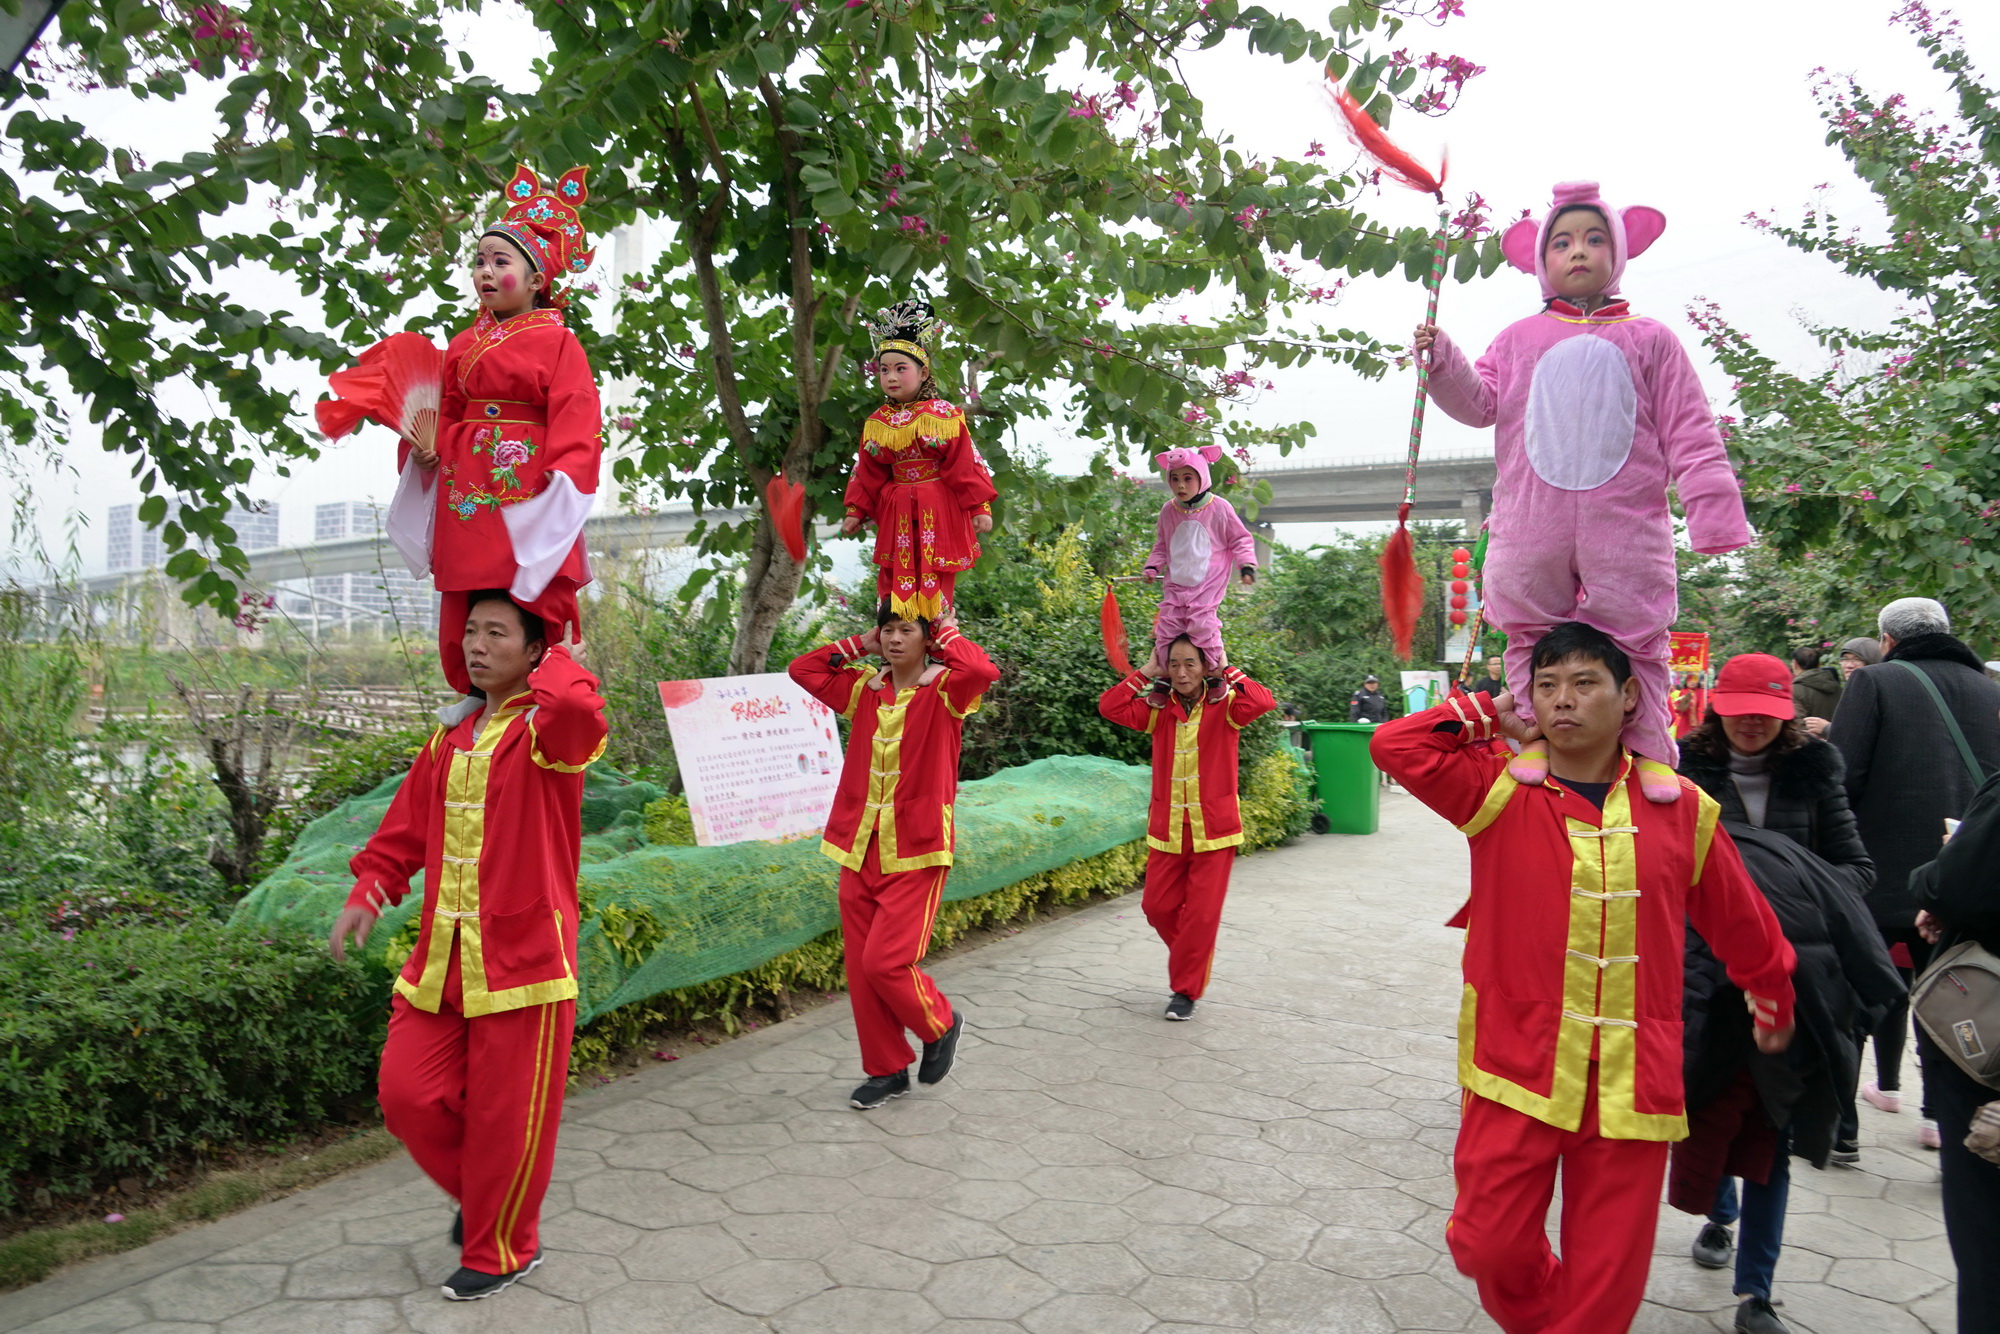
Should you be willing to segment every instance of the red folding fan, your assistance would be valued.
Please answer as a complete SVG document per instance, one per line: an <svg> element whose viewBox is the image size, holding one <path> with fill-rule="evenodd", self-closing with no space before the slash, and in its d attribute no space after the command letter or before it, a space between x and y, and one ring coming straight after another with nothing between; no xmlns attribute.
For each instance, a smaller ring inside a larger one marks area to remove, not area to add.
<svg viewBox="0 0 2000 1334"><path fill-rule="evenodd" d="M425 335L405 331L389 336L362 352L355 365L329 375L329 385L335 396L316 403L315 414L320 428L330 441L348 433L365 418L389 427L410 444L426 452L436 452L443 354Z"/></svg>

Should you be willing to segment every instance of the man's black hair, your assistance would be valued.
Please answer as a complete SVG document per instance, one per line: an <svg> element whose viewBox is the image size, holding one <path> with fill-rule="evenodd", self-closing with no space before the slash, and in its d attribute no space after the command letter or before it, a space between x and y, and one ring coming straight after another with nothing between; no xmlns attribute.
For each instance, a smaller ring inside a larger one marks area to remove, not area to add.
<svg viewBox="0 0 2000 1334"><path fill-rule="evenodd" d="M543 620L521 606L505 589L488 589L474 592L469 595L467 603L468 617L474 607L489 601L501 601L515 609L523 631L525 643L530 647L540 645L546 649L546 632Z"/></svg>
<svg viewBox="0 0 2000 1334"><path fill-rule="evenodd" d="M1816 647L1808 645L1799 647L1793 651L1793 661L1802 670L1811 670L1819 667L1822 657L1821 650Z"/></svg>
<svg viewBox="0 0 2000 1334"><path fill-rule="evenodd" d="M935 636L930 618L921 616L914 618L905 617L893 609L890 599L885 597L879 604L875 626L879 629L892 621L903 620L910 620L919 626L927 640Z"/></svg>
<svg viewBox="0 0 2000 1334"><path fill-rule="evenodd" d="M1627 655L1603 632L1582 622L1566 622L1555 626L1534 646L1530 666L1530 678L1542 670L1573 658L1581 658L1601 663L1610 671L1615 685L1621 688L1632 675L1631 663Z"/></svg>
<svg viewBox="0 0 2000 1334"><path fill-rule="evenodd" d="M1206 655L1187 633L1183 633L1176 636L1167 646L1166 657L1170 659L1175 648L1180 644L1185 643L1194 650L1204 669L1208 666Z"/></svg>

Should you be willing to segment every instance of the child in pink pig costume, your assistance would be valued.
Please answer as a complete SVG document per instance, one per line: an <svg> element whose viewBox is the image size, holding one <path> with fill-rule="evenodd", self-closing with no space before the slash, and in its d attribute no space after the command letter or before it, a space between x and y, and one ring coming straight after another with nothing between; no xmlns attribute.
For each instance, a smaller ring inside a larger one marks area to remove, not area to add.
<svg viewBox="0 0 2000 1334"><path fill-rule="evenodd" d="M1154 457L1166 474L1172 495L1159 514L1156 542L1146 560L1143 576L1150 581L1166 580L1154 628L1155 658L1163 670L1171 641L1184 633L1202 655L1211 674L1208 678L1210 702L1220 703L1229 694L1219 670L1227 663L1218 612L1234 570L1246 586L1253 583L1257 564L1254 539L1231 504L1213 494L1210 465L1224 454L1220 446L1172 449ZM1155 708L1164 707L1171 689L1163 676L1156 680L1148 701Z"/></svg>
<svg viewBox="0 0 2000 1334"><path fill-rule="evenodd" d="M1451 417L1475 428L1498 424L1495 446L1498 469L1483 585L1488 618L1507 635L1506 666L1510 681L1527 682L1532 647L1554 624L1579 619L1609 634L1630 659L1642 693L1620 739L1637 758L1642 790L1652 802L1672 802L1679 796L1669 694L1668 635L1677 614L1677 576L1667 489L1671 481L1685 510L1692 548L1707 555L1733 551L1752 540L1738 484L1714 418L1685 351L1667 325L1633 314L1617 295L1627 259L1643 253L1664 230L1665 216L1651 207L1609 208L1594 181L1558 184L1547 218L1517 222L1502 239L1510 263L1540 280L1545 309L1504 329L1475 366L1435 325L1419 326L1413 348L1431 355L1430 394ZM1547 743L1536 740L1517 756L1509 771L1521 783L1539 783L1547 777ZM1519 713L1532 723L1532 692L1521 691Z"/></svg>

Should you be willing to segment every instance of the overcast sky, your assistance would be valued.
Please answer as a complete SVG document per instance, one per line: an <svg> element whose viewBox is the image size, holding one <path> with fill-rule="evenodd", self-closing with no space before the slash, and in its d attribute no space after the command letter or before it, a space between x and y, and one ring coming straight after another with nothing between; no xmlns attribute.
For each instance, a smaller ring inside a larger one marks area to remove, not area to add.
<svg viewBox="0 0 2000 1334"><path fill-rule="evenodd" d="M1784 362L1802 368L1819 363L1799 318L1875 326L1895 311L1886 295L1743 225L1748 212L1794 218L1822 183L1842 218L1872 226L1880 216L1825 137L1809 91L1815 68L1856 75L1868 88L1906 91L1916 109L1947 108L1944 85L1883 0L1825 0L1810 6L1691 0L1672 6L1618 4L1560 7L1520 0L1466 0L1467 15L1439 29L1413 23L1396 45L1461 55L1485 67L1450 116L1430 121L1405 112L1394 125L1398 141L1428 161L1449 144L1451 195L1479 190L1502 220L1545 207L1554 181L1597 178L1613 206L1648 203L1668 216L1666 235L1628 268L1624 288L1638 312L1665 320L1681 334L1722 411L1728 386L1696 343L1683 313L1693 299L1710 298ZM1210 122L1248 154L1298 156L1317 138L1340 163L1348 151L1312 69L1246 53L1240 39L1184 62ZM1310 419L1319 431L1305 453L1316 458L1361 460L1402 454L1412 385L1408 372L1371 384L1343 370L1306 368L1274 376L1279 388L1251 410L1262 420ZM104 568L103 510L139 497L128 468L80 428L62 471L36 483L42 530L56 546L73 530L86 574ZM386 433L370 431L335 445L285 478L260 474L252 492L279 504L285 541L309 540L312 504L339 499L386 499L392 486ZM1504 268L1492 280L1445 287L1439 321L1472 351L1538 304L1534 279ZM76 110L154 159L197 147L210 133L199 110L149 105L138 113L103 93ZM1395 277L1355 282L1328 321L1400 342L1422 313L1422 290ZM481 71L519 85L537 35L521 19L457 20ZM1960 15L1973 58L1990 71L2000 43L2000 5ZM1391 188L1366 206L1386 223L1423 225L1433 217L1427 198ZM1491 450L1491 436L1430 414L1427 450ZM1042 447L1059 468L1080 468L1096 446L1052 432L1025 441ZM1286 541L1313 540L1324 528L1300 524L1280 531ZM308 405L323 383L309 369L295 376ZM1325 21L1318 5L1278 5L1311 24Z"/></svg>

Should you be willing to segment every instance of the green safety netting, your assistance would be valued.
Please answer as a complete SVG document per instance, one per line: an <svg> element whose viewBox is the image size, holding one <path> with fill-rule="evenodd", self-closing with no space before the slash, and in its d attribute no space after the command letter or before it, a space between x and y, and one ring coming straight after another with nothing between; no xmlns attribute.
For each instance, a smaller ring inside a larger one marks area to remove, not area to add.
<svg viewBox="0 0 2000 1334"><path fill-rule="evenodd" d="M752 969L837 927L837 866L818 851L818 838L706 848L650 846L644 836L643 807L665 794L655 785L629 780L599 765L586 775L581 881L587 919L580 935L581 987L577 1023L650 996ZM982 895L1144 837L1151 771L1099 757L1046 758L961 785L954 814L958 853L944 896L953 901ZM401 778L342 805L304 829L285 862L238 903L232 922L283 925L328 932L352 884L346 862L377 827ZM639 914L658 943L633 963L606 937L602 918L624 927ZM387 912L370 939L371 952L391 947L421 902L421 876L402 905Z"/></svg>

